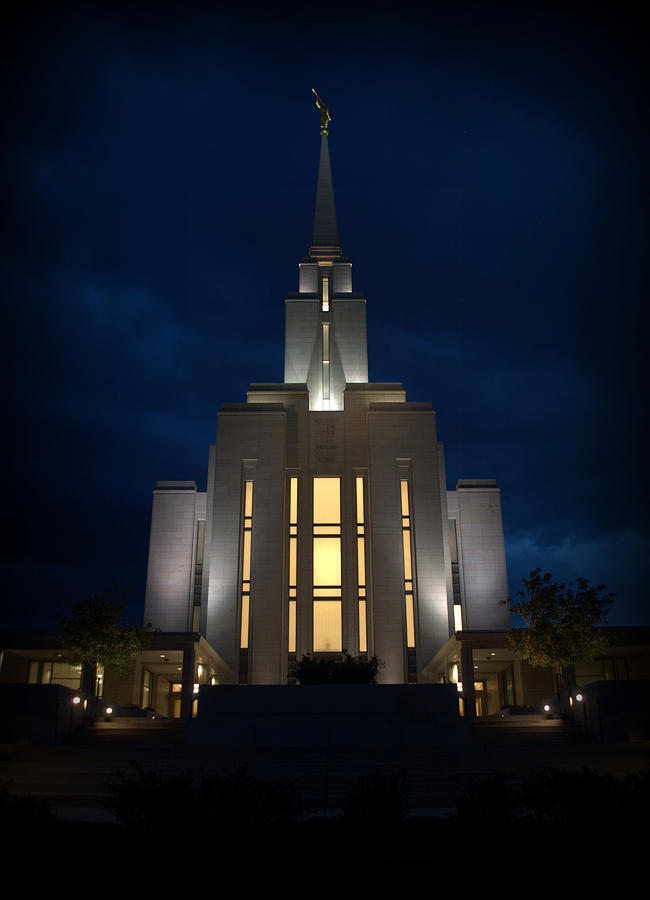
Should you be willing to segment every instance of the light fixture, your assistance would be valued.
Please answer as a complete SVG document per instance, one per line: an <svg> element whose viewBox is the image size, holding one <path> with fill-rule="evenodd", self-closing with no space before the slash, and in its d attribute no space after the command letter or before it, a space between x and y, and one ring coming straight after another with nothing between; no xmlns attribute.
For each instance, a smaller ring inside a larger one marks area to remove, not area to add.
<svg viewBox="0 0 650 900"><path fill-rule="evenodd" d="M75 696L72 701L73 703L73 704L77 705L81 702L81 698L79 696Z"/></svg>
<svg viewBox="0 0 650 900"><path fill-rule="evenodd" d="M577 693L575 698L577 702L582 702L584 698L582 693Z"/></svg>
<svg viewBox="0 0 650 900"><path fill-rule="evenodd" d="M544 711L548 713L548 711L549 713L551 708L549 704L545 704L543 708L544 708Z"/></svg>
<svg viewBox="0 0 650 900"><path fill-rule="evenodd" d="M199 685L198 683L194 683L193 689L193 693L196 694L198 694L199 690Z"/></svg>
<svg viewBox="0 0 650 900"><path fill-rule="evenodd" d="M106 715L111 715L113 712L113 708L109 706L110 707L106 707L105 712Z"/></svg>

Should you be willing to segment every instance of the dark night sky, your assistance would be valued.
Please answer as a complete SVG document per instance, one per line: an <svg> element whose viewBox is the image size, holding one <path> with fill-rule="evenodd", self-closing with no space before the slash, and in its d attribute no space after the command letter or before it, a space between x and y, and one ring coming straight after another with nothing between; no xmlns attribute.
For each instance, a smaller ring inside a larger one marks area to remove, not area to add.
<svg viewBox="0 0 650 900"><path fill-rule="evenodd" d="M642 310L647 234L644 174L650 154L645 106L644 29L631 13L599 13L595 6L464 3L426 7L380 1L373 8L303 5L299 13L253 3L240 8L185 6L182 14L156 7L75 7L26 5L6 33L6 198L9 211L3 257L10 423L3 476L11 538L3 543L3 582L11 625L49 625L61 599L100 589L114 578L131 589L133 620L142 610L152 490L157 479L194 479L202 490L220 402L243 400L249 382L282 380L283 299L297 288L297 262L310 244L319 138L312 86L328 101L333 117L330 141L341 242L354 264L354 288L367 294L371 381L404 381L409 400L433 400L446 455L449 488L462 476L497 477L501 489L511 590L536 565L565 580L582 575L620 594L609 618L612 624L648 623L647 455L643 439L647 332Z"/></svg>

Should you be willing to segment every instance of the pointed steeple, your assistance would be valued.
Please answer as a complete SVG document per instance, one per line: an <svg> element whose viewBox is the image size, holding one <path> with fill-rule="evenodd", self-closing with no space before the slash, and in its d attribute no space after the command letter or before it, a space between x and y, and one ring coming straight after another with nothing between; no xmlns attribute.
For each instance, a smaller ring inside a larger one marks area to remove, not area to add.
<svg viewBox="0 0 650 900"><path fill-rule="evenodd" d="M308 255L321 259L332 258L341 256L342 252L339 242L328 142L328 136L325 132L321 137L321 145L316 196L312 243Z"/></svg>

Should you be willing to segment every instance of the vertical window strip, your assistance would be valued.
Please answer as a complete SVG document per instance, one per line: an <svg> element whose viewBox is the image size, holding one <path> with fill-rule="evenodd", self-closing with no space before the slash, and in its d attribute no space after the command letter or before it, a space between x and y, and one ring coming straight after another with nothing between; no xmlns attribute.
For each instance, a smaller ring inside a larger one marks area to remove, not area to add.
<svg viewBox="0 0 650 900"><path fill-rule="evenodd" d="M252 531L253 493L254 481L244 481L244 511L242 545L241 596L241 620L240 649L248 649L249 641L250 606L251 578L251 553Z"/></svg>
<svg viewBox="0 0 650 900"><path fill-rule="evenodd" d="M314 477L313 484L313 646L314 652L340 652L342 648L342 621L341 510L340 499L341 481L340 477Z"/></svg>
<svg viewBox="0 0 650 900"><path fill-rule="evenodd" d="M450 550L452 576L453 600L454 622L454 631L463 631L462 599L461 598L458 544L456 521L455 519L449 519L449 528Z"/></svg>
<svg viewBox="0 0 650 900"><path fill-rule="evenodd" d="M288 591L288 653L296 653L296 637L297 633L296 610L297 584L298 504L298 477L291 477L289 492L289 560Z"/></svg>
<svg viewBox="0 0 650 900"><path fill-rule="evenodd" d="M325 312L329 311L330 307L329 302L329 277L325 276L322 279L322 311Z"/></svg>
<svg viewBox="0 0 650 900"><path fill-rule="evenodd" d="M289 600L289 619L288 623L289 629L288 652L292 654L296 654L296 637L297 631L296 608L296 600Z"/></svg>
<svg viewBox="0 0 650 900"><path fill-rule="evenodd" d="M359 653L367 653L367 620L366 595L366 563L364 489L364 476L357 476L355 480L356 508L357 561L357 594L359 638Z"/></svg>
<svg viewBox="0 0 650 900"><path fill-rule="evenodd" d="M367 619L366 600L359 598L358 605L359 631L359 653L367 653Z"/></svg>
<svg viewBox="0 0 650 900"><path fill-rule="evenodd" d="M194 585L193 598L191 616L192 620L191 625L191 629L195 632L199 631L200 625L201 600L202 588L202 580L204 557L205 531L205 520L197 520L197 532L195 554L195 562Z"/></svg>
<svg viewBox="0 0 650 900"><path fill-rule="evenodd" d="M404 583L407 648L415 648L415 622L413 592L412 551L409 492L409 483L407 479L401 479L400 486L402 529L403 558L404 570Z"/></svg>
<svg viewBox="0 0 650 900"><path fill-rule="evenodd" d="M329 409L330 389L330 335L329 331L330 327L329 323L322 323L322 395L324 407Z"/></svg>

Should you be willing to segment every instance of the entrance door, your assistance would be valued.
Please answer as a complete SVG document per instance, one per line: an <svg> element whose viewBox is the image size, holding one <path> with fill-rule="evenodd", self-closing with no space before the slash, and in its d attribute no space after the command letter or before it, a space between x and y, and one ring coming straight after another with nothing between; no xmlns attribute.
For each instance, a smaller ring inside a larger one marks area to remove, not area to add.
<svg viewBox="0 0 650 900"><path fill-rule="evenodd" d="M169 704L169 717L180 719L181 715L181 697L182 685L180 682L170 683Z"/></svg>
<svg viewBox="0 0 650 900"><path fill-rule="evenodd" d="M475 699L475 713L477 717L487 716L487 689L485 681L474 681Z"/></svg>

